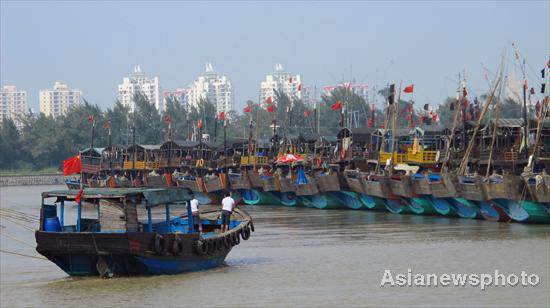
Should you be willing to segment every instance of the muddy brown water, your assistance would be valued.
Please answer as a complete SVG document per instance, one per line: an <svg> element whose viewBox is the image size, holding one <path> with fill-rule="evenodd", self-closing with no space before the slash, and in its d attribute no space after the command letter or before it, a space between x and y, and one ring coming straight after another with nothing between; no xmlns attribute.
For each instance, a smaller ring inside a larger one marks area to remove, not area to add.
<svg viewBox="0 0 550 308"><path fill-rule="evenodd" d="M513 224L451 218L404 215L358 210L322 210L273 206L245 206L254 219L256 231L249 240L234 248L227 257L225 266L206 271L169 276L140 277L108 279L70 277L48 261L0 253L0 307L29 306L51 307L70 306L213 306L217 307L324 306L374 306L379 307L412 306L539 307L550 306L550 226ZM406 273L409 268L415 273L492 273L496 270L506 274L534 273L540 277L540 283L534 287L489 287L483 291L478 287L379 287L386 268L395 274ZM64 188L61 186L0 187L0 207L39 215L40 195L41 191ZM28 243L34 245L34 233L5 219L0 219L0 232ZM9 251L38 256L34 249L3 235L0 239L0 249ZM69 210L66 220L74 219L74 213ZM88 209L84 215L94 216L94 209Z"/></svg>

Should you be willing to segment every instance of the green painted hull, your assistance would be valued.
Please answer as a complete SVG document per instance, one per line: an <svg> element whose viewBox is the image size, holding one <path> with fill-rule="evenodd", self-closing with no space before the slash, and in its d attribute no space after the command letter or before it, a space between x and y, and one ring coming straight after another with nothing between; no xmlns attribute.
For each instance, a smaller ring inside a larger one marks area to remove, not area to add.
<svg viewBox="0 0 550 308"><path fill-rule="evenodd" d="M341 191L339 192L332 192L331 194L337 198L343 203L344 203L347 208L352 209L361 209L363 206L362 202L359 199L358 193L345 191Z"/></svg>
<svg viewBox="0 0 550 308"><path fill-rule="evenodd" d="M318 195L306 196L305 195L305 199L309 200L313 205L313 207L320 209L326 209L345 208L345 206L342 201L341 201L337 198L329 194L316 194Z"/></svg>
<svg viewBox="0 0 550 308"><path fill-rule="evenodd" d="M522 207L528 214L528 218L521 222L533 223L537 223L550 224L550 214L546 208L547 205L539 203L528 201L524 201L520 203Z"/></svg>
<svg viewBox="0 0 550 308"><path fill-rule="evenodd" d="M241 192L241 196L243 197L243 201L248 205L279 205L281 204L277 198L273 195L269 193L259 190L254 189L244 190L244 188Z"/></svg>
<svg viewBox="0 0 550 308"><path fill-rule="evenodd" d="M360 200L367 209L376 210L386 210L383 200L381 198L375 197L368 195L362 194L358 196Z"/></svg>
<svg viewBox="0 0 550 308"><path fill-rule="evenodd" d="M433 215L437 214L436 209L435 211L434 206L431 201L427 198L410 198L408 201L408 205L410 210L415 214L422 215Z"/></svg>

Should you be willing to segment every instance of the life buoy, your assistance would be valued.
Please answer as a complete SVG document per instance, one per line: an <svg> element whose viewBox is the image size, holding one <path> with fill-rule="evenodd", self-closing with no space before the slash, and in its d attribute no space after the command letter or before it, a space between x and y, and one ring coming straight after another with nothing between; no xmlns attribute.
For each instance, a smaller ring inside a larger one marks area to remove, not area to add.
<svg viewBox="0 0 550 308"><path fill-rule="evenodd" d="M181 255L183 251L183 241L179 238L175 238L173 242L172 249L172 253L175 255Z"/></svg>

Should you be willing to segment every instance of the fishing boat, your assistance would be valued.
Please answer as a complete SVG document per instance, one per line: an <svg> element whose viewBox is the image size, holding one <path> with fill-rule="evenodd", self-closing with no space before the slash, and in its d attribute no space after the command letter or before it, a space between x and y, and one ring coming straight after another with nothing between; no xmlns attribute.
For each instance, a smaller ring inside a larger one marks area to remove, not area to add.
<svg viewBox="0 0 550 308"><path fill-rule="evenodd" d="M42 201L40 215L40 228L35 234L37 245L36 250L71 276L100 276L104 277L121 276L171 274L208 269L221 265L232 248L240 243L240 239L247 240L254 229L252 219L243 209L237 209L233 212L229 231L220 233L219 209L201 209L200 218L203 232L198 233L188 202L192 197L188 191L183 189L159 189L133 188L119 189L95 188L80 190L61 190L42 193ZM64 222L66 202L78 200L78 211L76 225L66 225ZM83 218L81 208L84 201L97 205L97 218ZM179 215L173 215L170 210L177 205L187 202L187 211ZM152 219L152 211L163 210L164 219ZM139 213L146 213L145 219L141 219Z"/></svg>

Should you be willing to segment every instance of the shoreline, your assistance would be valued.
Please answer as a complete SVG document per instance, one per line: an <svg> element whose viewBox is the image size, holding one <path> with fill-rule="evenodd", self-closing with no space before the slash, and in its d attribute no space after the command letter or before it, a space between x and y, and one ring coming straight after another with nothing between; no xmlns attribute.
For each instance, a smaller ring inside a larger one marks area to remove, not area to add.
<svg viewBox="0 0 550 308"><path fill-rule="evenodd" d="M64 178L63 174L41 174L39 175L0 175L0 187L15 186L45 185L61 185L65 184Z"/></svg>

